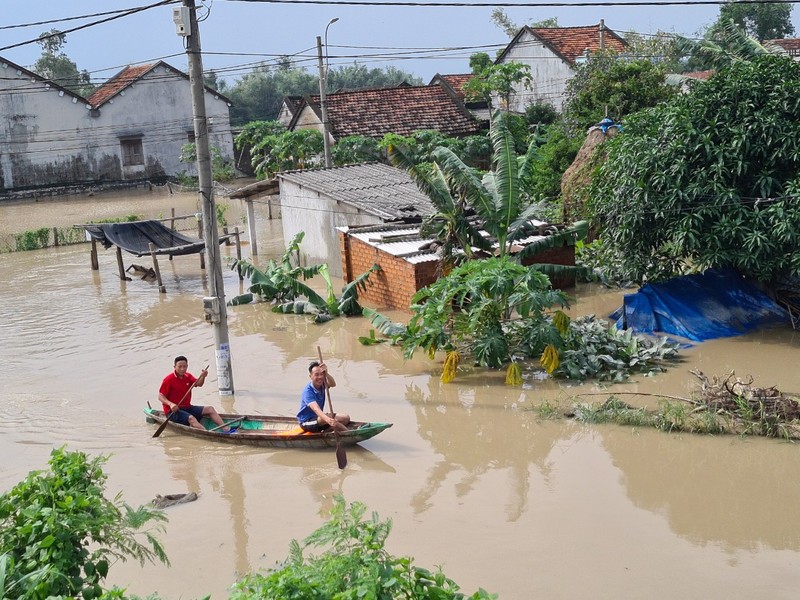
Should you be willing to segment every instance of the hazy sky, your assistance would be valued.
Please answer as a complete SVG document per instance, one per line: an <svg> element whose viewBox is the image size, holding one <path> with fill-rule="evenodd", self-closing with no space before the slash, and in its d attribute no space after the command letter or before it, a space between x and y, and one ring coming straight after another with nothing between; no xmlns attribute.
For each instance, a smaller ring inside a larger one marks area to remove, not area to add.
<svg viewBox="0 0 800 600"><path fill-rule="evenodd" d="M253 63L293 54L304 65L316 68L315 39L334 16L340 19L327 29L331 67L356 60L368 66L395 66L421 77L426 83L435 73L468 73L468 56L475 51L485 51L492 55L509 41L504 32L492 24L490 7L412 7L279 4L238 0L197 0L201 16L207 15L200 27L205 69L214 69L231 82L252 68ZM126 65L162 59L180 69L187 69L182 39L175 34L171 6L163 6L68 34L65 52L82 69L90 71L93 80L104 81ZM714 5L664 6L543 7L504 8L511 19L518 24L557 16L560 26L592 25L604 19L607 26L619 32L653 33L662 30L691 36L715 20L720 8ZM153 4L155 0L2 0L3 21L0 25L0 48L29 40L53 28L64 30L108 17L103 16L34 25L46 21ZM37 43L0 51L1 57L30 68L42 52ZM797 11L793 11L793 23L800 34Z"/></svg>

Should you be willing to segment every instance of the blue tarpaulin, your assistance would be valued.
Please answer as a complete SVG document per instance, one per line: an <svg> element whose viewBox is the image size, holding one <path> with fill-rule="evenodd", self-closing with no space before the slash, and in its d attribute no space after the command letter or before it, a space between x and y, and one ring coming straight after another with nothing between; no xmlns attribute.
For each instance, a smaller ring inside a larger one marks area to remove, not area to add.
<svg viewBox="0 0 800 600"><path fill-rule="evenodd" d="M660 333L673 335L695 341L740 335L762 327L789 324L788 313L763 291L732 269L717 270L711 269L704 273L678 277L667 281L642 286L637 293L625 295L622 308L612 315L620 328L629 328L638 333Z"/></svg>

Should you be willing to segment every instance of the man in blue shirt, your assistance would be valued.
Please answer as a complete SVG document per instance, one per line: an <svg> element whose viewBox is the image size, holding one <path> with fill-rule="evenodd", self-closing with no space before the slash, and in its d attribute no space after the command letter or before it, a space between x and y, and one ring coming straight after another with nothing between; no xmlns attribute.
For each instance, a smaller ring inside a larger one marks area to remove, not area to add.
<svg viewBox="0 0 800 600"><path fill-rule="evenodd" d="M326 392L326 388L336 387L335 379L329 374L325 363L315 361L310 363L308 370L310 381L302 391L300 407L297 417L300 425L304 431L315 433L332 428L336 431L343 432L347 430L347 424L351 421L348 414L328 414L324 412Z"/></svg>

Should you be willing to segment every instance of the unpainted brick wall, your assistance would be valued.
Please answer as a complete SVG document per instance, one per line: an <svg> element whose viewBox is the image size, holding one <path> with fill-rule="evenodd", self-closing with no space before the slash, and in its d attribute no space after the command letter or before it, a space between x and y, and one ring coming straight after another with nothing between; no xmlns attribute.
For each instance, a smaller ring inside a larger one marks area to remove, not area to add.
<svg viewBox="0 0 800 600"><path fill-rule="evenodd" d="M367 290L359 292L359 298L364 304L378 308L408 310L413 296L418 290L433 283L437 277L437 263L433 261L416 264L412 264L401 258L395 257L343 232L339 232L343 277L347 283L371 268L373 264L378 263L382 271L370 275ZM546 250L526 260L525 264L543 263L575 266L574 246L566 245L561 247ZM566 289L575 286L575 275L569 275L553 279L553 288Z"/></svg>
<svg viewBox="0 0 800 600"><path fill-rule="evenodd" d="M408 310L413 296L419 288L429 284L435 280L435 262L414 265L405 260L383 252L359 239L348 236L343 232L339 232L344 280L349 282L372 267L376 263L380 265L381 271L370 275L367 290L359 292L359 299L364 304L379 308Z"/></svg>

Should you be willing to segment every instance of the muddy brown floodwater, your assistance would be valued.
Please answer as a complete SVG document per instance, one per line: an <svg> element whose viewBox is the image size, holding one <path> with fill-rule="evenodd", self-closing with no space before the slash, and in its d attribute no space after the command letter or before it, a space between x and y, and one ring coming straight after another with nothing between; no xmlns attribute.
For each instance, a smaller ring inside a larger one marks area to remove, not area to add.
<svg viewBox="0 0 800 600"><path fill-rule="evenodd" d="M141 413L177 354L188 354L193 372L214 361L213 333L202 317L201 299L208 289L196 255L160 263L167 294L145 281L120 282L113 250L100 251L100 271L90 271L88 244L44 250L0 255L0 456L0 491L8 490L31 470L45 467L51 448L65 444L71 449L110 455L108 495L121 492L129 504L147 503L158 494L198 491L199 501L166 509L170 520L163 538L172 566L115 564L108 579L141 596L157 591L163 598L224 598L237 574L271 567L286 556L291 538L301 539L323 523L336 493L360 501L394 523L387 550L429 568L439 565L470 594L481 586L505 599L644 598L796 598L800 587L800 519L793 518L800 505L800 445L776 440L672 434L616 425L590 426L564 420L541 421L531 407L582 391L602 391L598 384L573 385L539 381L526 372L523 388L504 386L502 375L467 370L450 385L439 382L441 358L404 361L399 349L384 345L363 347L355 339L370 329L364 318L340 319L318 327L303 317L272 314L266 304L232 308L229 317L235 397L219 397L214 372L194 400L232 412L294 415L307 367L319 344L339 384L333 391L335 408L360 420L391 421L392 429L348 452L349 466L340 472L333 453L219 446L167 432L156 440ZM684 361L666 373L611 388L616 390L685 395L694 387L690 367L712 374L753 374L759 384L800 391L800 342L790 328L700 344L683 352ZM160 191L0 206L0 233L7 235L27 228L70 224L134 212L150 217L196 212L195 195ZM620 294L585 285L575 290L573 313L605 315L620 303ZM259 261L282 250L280 223L259 212ZM233 271L224 270L228 298L244 289ZM243 211L235 202L222 199L234 217Z"/></svg>

